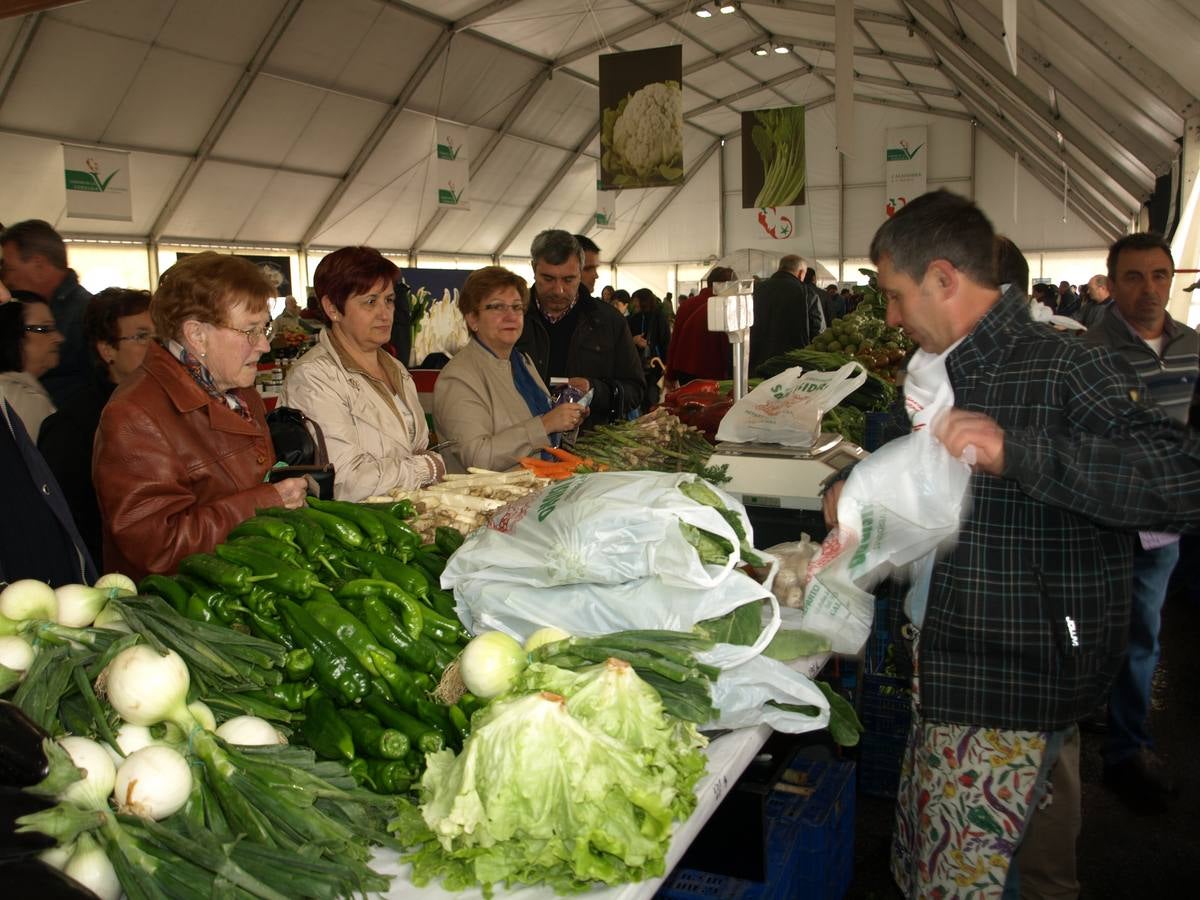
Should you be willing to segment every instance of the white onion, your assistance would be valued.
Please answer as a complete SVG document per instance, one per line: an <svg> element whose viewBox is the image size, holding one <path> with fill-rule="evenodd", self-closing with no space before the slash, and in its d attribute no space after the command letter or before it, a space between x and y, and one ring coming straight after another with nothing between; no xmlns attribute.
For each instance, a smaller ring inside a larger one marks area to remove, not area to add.
<svg viewBox="0 0 1200 900"><path fill-rule="evenodd" d="M32 645L22 637L17 635L0 636L0 664L13 671L23 674L32 663L35 655Z"/></svg>
<svg viewBox="0 0 1200 900"><path fill-rule="evenodd" d="M122 894L122 889L118 878L112 865L103 851L92 836L85 832L78 838L76 850L64 868L64 873L89 889L103 900L118 900Z"/></svg>
<svg viewBox="0 0 1200 900"><path fill-rule="evenodd" d="M68 736L57 741L71 758L72 762L81 770L82 780L71 784L61 793L61 799L90 810L104 808L115 783L115 767L109 755L101 745L87 738L78 736Z"/></svg>
<svg viewBox="0 0 1200 900"><path fill-rule="evenodd" d="M287 739L265 720L254 716L243 715L231 718L216 729L216 734L223 739L232 744L244 746L267 746L287 743Z"/></svg>
<svg viewBox="0 0 1200 900"><path fill-rule="evenodd" d="M109 601L98 613L93 624L94 627L131 633L131 629L125 621L118 607Z"/></svg>
<svg viewBox="0 0 1200 900"><path fill-rule="evenodd" d="M129 577L121 573L114 572L105 574L95 582L94 587L105 591L106 597L127 596L133 596L137 594L137 586Z"/></svg>
<svg viewBox="0 0 1200 900"><path fill-rule="evenodd" d="M197 723L206 731L215 731L217 727L215 716L212 711L207 705L200 701L195 701L188 705L187 709Z"/></svg>
<svg viewBox="0 0 1200 900"><path fill-rule="evenodd" d="M55 621L64 626L79 628L90 626L107 602L108 596L104 590L77 584L68 584L55 589L57 604L57 613Z"/></svg>
<svg viewBox="0 0 1200 900"><path fill-rule="evenodd" d="M111 661L104 674L107 696L114 710L128 723L150 726L165 721L172 721L189 731L191 718L185 707L190 678L186 665L174 651L168 651L164 656L146 644L139 644L122 651Z"/></svg>
<svg viewBox="0 0 1200 900"><path fill-rule="evenodd" d="M468 690L480 698L489 699L507 692L512 686L516 678L525 668L528 662L524 649L514 638L502 632L491 631L480 634L467 644L459 659L460 675Z"/></svg>
<svg viewBox="0 0 1200 900"><path fill-rule="evenodd" d="M117 770L113 793L119 811L159 821L173 814L186 805L192 786L192 777L188 763L180 753L166 745L151 745L138 750L127 757Z"/></svg>
<svg viewBox="0 0 1200 900"><path fill-rule="evenodd" d="M530 653L546 644L568 639L571 635L559 628L552 626L545 626L533 632L526 640L524 644L525 651Z"/></svg>
<svg viewBox="0 0 1200 900"><path fill-rule="evenodd" d="M117 745L116 749L107 743L101 744L109 754L113 761L115 766L119 767L129 755L156 742L148 727L124 722L115 734Z"/></svg>
<svg viewBox="0 0 1200 900"><path fill-rule="evenodd" d="M53 589L47 583L32 579L22 579L8 585L0 594L0 613L12 620L20 621L34 619L56 620L57 600Z"/></svg>
<svg viewBox="0 0 1200 900"><path fill-rule="evenodd" d="M58 870L63 870L76 849L75 842L65 844L61 844L47 849L37 854L37 858L46 864Z"/></svg>

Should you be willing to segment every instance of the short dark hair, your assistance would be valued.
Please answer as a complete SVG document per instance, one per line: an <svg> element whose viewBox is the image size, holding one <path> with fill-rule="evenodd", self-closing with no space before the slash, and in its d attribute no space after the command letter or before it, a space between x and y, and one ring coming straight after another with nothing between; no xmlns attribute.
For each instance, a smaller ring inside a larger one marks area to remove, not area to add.
<svg viewBox="0 0 1200 900"><path fill-rule="evenodd" d="M707 275L704 282L710 287L716 283L725 283L737 280L736 272L731 267L719 266L715 266Z"/></svg>
<svg viewBox="0 0 1200 900"><path fill-rule="evenodd" d="M1139 232L1123 236L1110 246L1107 257L1107 273L1109 278L1115 281L1116 277L1116 269L1120 253L1125 250L1141 250L1160 249L1165 252L1171 264L1172 272L1174 272L1175 266L1172 252L1169 244L1162 235L1154 232Z"/></svg>
<svg viewBox="0 0 1200 900"><path fill-rule="evenodd" d="M995 240L996 262L996 279L997 285L1010 284L1017 284L1026 295L1029 291L1029 265L1022 252L1012 240L1002 235L996 235Z"/></svg>
<svg viewBox="0 0 1200 900"><path fill-rule="evenodd" d="M572 257L578 258L581 269L584 263L583 251L576 237L562 229L552 229L543 231L536 235L531 245L531 265L535 268L539 261L552 265L563 265Z"/></svg>
<svg viewBox="0 0 1200 900"><path fill-rule="evenodd" d="M341 248L325 256L314 271L313 284L321 313L325 316L321 301L327 297L339 313L343 313L348 299L352 296L365 293L381 280L393 287L400 275L400 268L374 248L363 246L350 246Z"/></svg>
<svg viewBox="0 0 1200 900"><path fill-rule="evenodd" d="M507 288L514 288L518 293L522 304L527 308L529 301L529 291L527 283L521 276L501 266L487 266L473 271L467 278L459 294L458 307L464 317L470 313L478 314L485 300L497 291Z"/></svg>
<svg viewBox="0 0 1200 900"><path fill-rule="evenodd" d="M93 363L103 370L108 370L94 347L101 341L117 348L120 336L118 322L120 318L137 315L147 311L151 298L149 291L111 287L98 292L88 304L84 314L83 325L85 343L93 357Z"/></svg>
<svg viewBox="0 0 1200 900"><path fill-rule="evenodd" d="M877 230L870 247L870 258L876 266L884 256L890 257L892 267L917 281L921 281L933 260L944 259L982 286L995 287L994 250L994 230L989 220L972 201L943 189L921 195L907 204Z"/></svg>
<svg viewBox="0 0 1200 900"><path fill-rule="evenodd" d="M13 243L21 259L25 261L35 254L45 257L51 265L62 270L67 270L67 255L64 241L55 229L45 220L32 219L19 222L5 229L0 236L0 246Z"/></svg>
<svg viewBox="0 0 1200 900"><path fill-rule="evenodd" d="M602 252L599 246L593 240L586 236L581 234L574 234L574 238L584 252L600 254Z"/></svg>
<svg viewBox="0 0 1200 900"><path fill-rule="evenodd" d="M631 298L629 292L623 289L615 290L611 299L611 302L622 302L628 304Z"/></svg>

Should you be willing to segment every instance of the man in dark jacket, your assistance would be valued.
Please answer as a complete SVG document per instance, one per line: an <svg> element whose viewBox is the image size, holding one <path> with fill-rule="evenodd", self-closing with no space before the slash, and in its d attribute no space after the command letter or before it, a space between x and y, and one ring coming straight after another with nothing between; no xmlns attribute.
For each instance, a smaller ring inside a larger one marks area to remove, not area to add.
<svg viewBox="0 0 1200 900"><path fill-rule="evenodd" d="M787 254L780 261L780 268L774 275L759 282L754 289L754 321L750 334L750 365L751 373L761 363L774 356L807 346L825 327L820 293L815 285L803 283L806 267L801 257Z"/></svg>
<svg viewBox="0 0 1200 900"><path fill-rule="evenodd" d="M534 283L521 337L515 349L530 356L544 382L549 386L552 378L563 379L581 391L594 391L586 424L593 426L617 420L641 404L645 389L640 357L624 318L610 306L586 294L580 280L585 257L576 239L564 230L547 230L536 235L531 248Z"/></svg>
<svg viewBox="0 0 1200 900"><path fill-rule="evenodd" d="M26 220L10 226L0 234L3 263L3 281L10 290L29 290L44 298L50 307L59 331L63 336L59 365L42 376L41 381L57 406L61 406L75 394L87 389L91 383L91 361L83 336L83 316L92 296L80 283L75 272L67 266L66 248L61 236L44 220Z"/></svg>

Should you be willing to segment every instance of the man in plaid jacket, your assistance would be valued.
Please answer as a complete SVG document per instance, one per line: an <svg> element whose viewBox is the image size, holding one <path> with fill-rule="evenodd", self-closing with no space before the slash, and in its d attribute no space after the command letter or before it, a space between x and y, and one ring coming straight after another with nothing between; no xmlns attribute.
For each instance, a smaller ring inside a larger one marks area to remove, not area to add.
<svg viewBox="0 0 1200 900"><path fill-rule="evenodd" d="M1129 613L1133 545L1138 529L1176 531L1200 527L1200 443L1161 410L1142 401L1142 387L1129 365L1110 352L1031 321L1024 292L1014 285L1002 296L996 283L992 225L970 201L939 190L912 201L879 229L870 247L891 325L900 326L927 352L944 354L956 405L935 426L935 435L956 456L973 447L972 501L955 546L935 567L921 622L915 622L914 725L901 776L892 866L898 882L908 895L952 895L974 887L990 897L1004 884L1004 896L1017 896L1016 866L1011 864L1037 808L1064 740L1103 697L1121 662ZM826 497L826 509L836 509L836 485Z"/></svg>

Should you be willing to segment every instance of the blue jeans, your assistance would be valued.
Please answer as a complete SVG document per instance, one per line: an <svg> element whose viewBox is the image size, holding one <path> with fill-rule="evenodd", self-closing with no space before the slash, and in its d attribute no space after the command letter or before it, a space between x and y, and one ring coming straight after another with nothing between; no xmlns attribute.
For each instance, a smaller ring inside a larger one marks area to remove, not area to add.
<svg viewBox="0 0 1200 900"><path fill-rule="evenodd" d="M1133 587L1128 642L1125 659L1110 691L1108 702L1108 735L1102 753L1105 765L1112 765L1135 755L1143 748L1152 744L1147 728L1152 678L1160 656L1159 636L1162 610L1171 574L1179 558L1179 543L1174 544L1147 551L1139 546L1135 551Z"/></svg>

